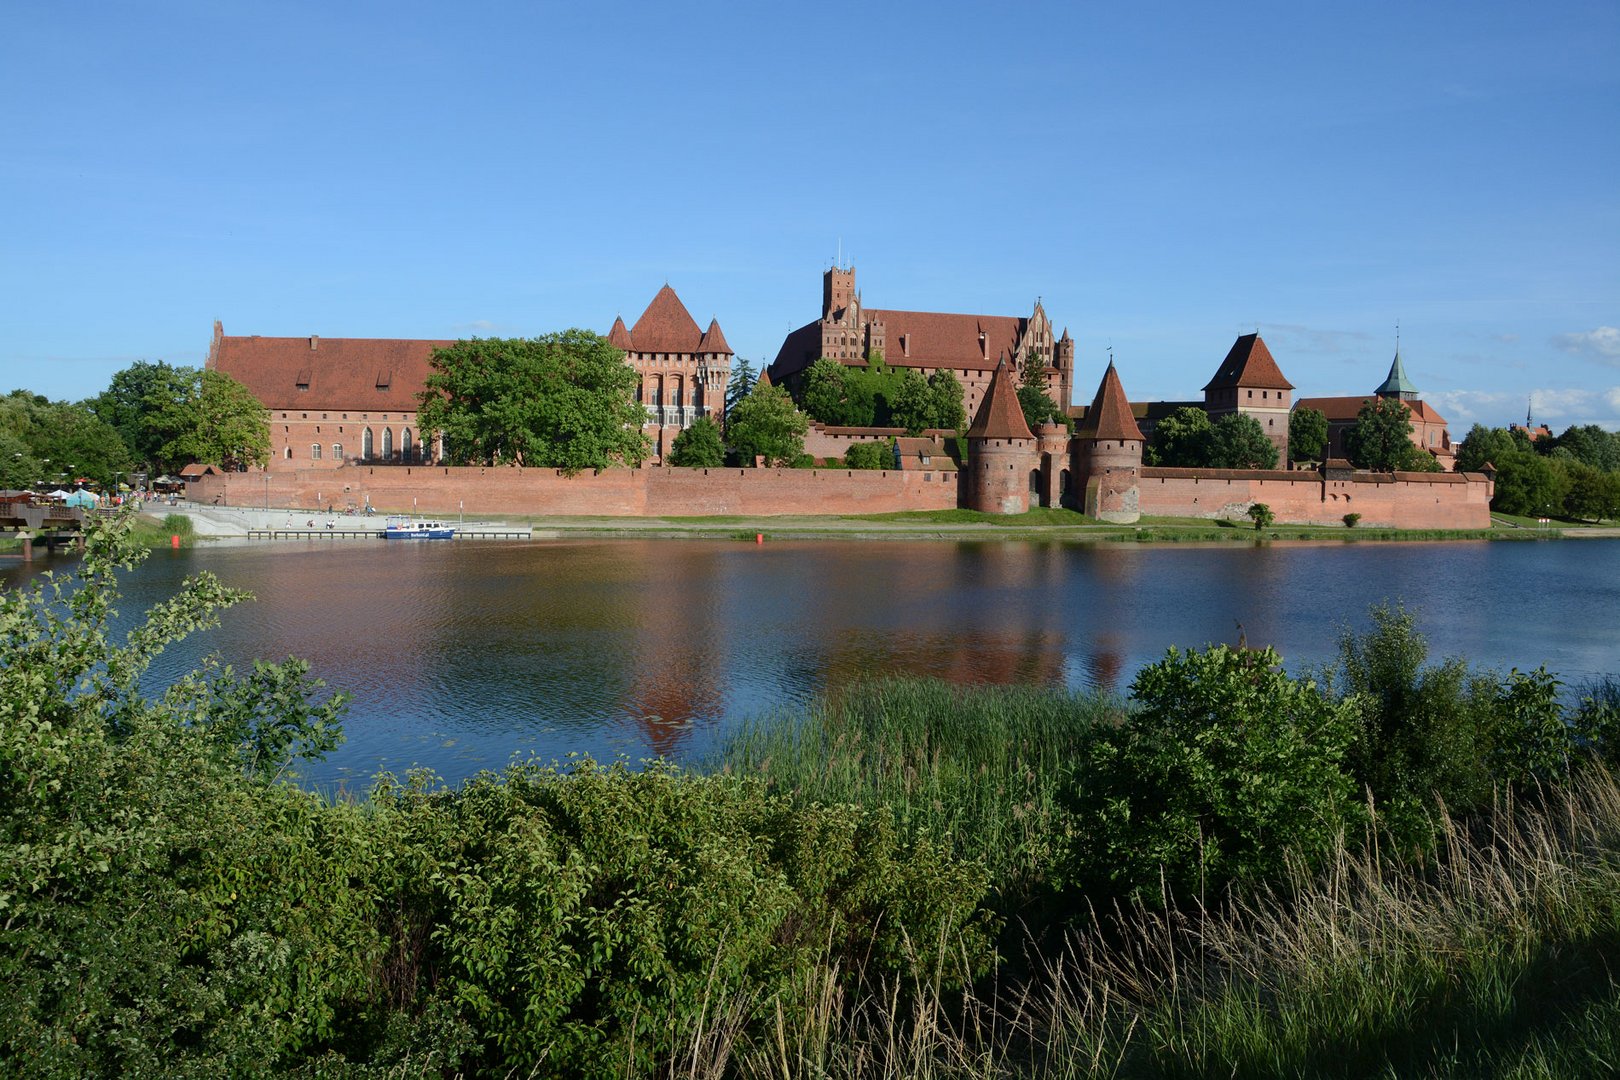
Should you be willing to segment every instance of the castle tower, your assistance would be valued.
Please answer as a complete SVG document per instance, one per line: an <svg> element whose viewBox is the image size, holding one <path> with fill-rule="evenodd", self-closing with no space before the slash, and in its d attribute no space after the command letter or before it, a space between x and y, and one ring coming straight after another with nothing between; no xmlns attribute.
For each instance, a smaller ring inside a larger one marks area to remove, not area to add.
<svg viewBox="0 0 1620 1080"><path fill-rule="evenodd" d="M1036 432L1039 475L1039 504L1044 507L1056 507L1071 503L1069 489L1071 472L1070 465L1070 432L1065 424L1054 421L1049 421L1037 426Z"/></svg>
<svg viewBox="0 0 1620 1080"><path fill-rule="evenodd" d="M1216 374L1204 389L1206 411L1212 420L1234 413L1251 416L1278 450L1280 460L1286 460L1292 385L1283 375L1264 341L1255 333L1239 337L1227 354Z"/></svg>
<svg viewBox="0 0 1620 1080"><path fill-rule="evenodd" d="M844 313L855 307L855 271L853 267L843 268L834 267L824 273L822 318L827 319L842 319Z"/></svg>
<svg viewBox="0 0 1620 1080"><path fill-rule="evenodd" d="M1030 490L1040 484L1035 440L1016 397L1015 378L1003 353L996 367L984 398L967 433L969 466L965 486L967 508L996 514L1018 514L1028 511Z"/></svg>
<svg viewBox="0 0 1620 1080"><path fill-rule="evenodd" d="M1420 393L1405 373L1398 344L1387 379L1375 391L1376 396L1410 403L1418 399Z"/></svg>
<svg viewBox="0 0 1620 1080"><path fill-rule="evenodd" d="M1110 523L1129 524L1139 520L1139 489L1144 438L1136 422L1111 359L1095 397L1072 441L1073 471L1080 510L1087 515Z"/></svg>

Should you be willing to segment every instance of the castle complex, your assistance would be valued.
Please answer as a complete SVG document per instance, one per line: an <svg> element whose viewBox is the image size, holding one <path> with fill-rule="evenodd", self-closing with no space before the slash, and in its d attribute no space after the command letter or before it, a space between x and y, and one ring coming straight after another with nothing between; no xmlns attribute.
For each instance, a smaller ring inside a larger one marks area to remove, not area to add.
<svg viewBox="0 0 1620 1080"><path fill-rule="evenodd" d="M879 357L891 368L916 369L926 376L939 369L950 370L964 387L964 408L968 416L975 415L999 363L1005 359L1021 384L1035 366L1043 370L1049 395L1062 406L1072 399L1075 344L1065 328L1061 337L1054 337L1052 324L1038 299L1029 317L979 315L866 308L856 287L854 268L831 268L823 274L822 317L789 333L767 373L774 384L792 386L815 360L826 357L847 366L864 365Z"/></svg>
<svg viewBox="0 0 1620 1080"><path fill-rule="evenodd" d="M1070 406L1075 382L1074 342L1066 330L1057 337L1039 300L1028 318L864 308L851 267L824 273L821 318L790 333L764 376L790 386L820 357L855 367L882 357L891 367L953 371L962 385L969 424L965 461L950 460L942 444L870 429L822 429L823 443L881 440L895 449L894 470L612 469L570 478L546 470L445 467L439 440L416 426L416 403L430 373L432 352L453 342L433 340L228 337L216 321L207 364L240 380L270 410L271 460L261 479L207 475L196 482L200 496L282 498L288 506L320 503L328 492L383 508L604 515L859 513L963 507L1014 515L1035 506L1070 507L1104 521L1129 524L1143 515L1237 518L1258 501L1270 505L1280 521L1455 528L1486 528L1492 483L1486 474L1361 474L1341 460L1344 433L1367 398L1308 398L1297 403L1328 415L1331 441L1327 464L1313 470L1172 469L1143 466L1143 449L1157 422L1176 408L1196 404L1214 419L1235 413L1252 417L1286 460L1293 388L1258 333L1239 336L1204 389L1204 401L1130 403L1111 359L1088 407ZM617 317L606 337L636 371L656 465L680 431L703 416L722 418L733 353L715 318L702 330L667 283L630 328ZM1418 398L1397 352L1389 376L1375 394L1401 400L1413 410L1413 441L1447 465L1453 458L1444 420ZM1016 395L1037 369L1073 424L1045 423L1031 431Z"/></svg>
<svg viewBox="0 0 1620 1080"><path fill-rule="evenodd" d="M206 366L229 374L244 384L271 413L269 470L334 469L347 464L419 464L441 459L442 449L431 434L424 436L415 424L418 396L425 387L434 350L455 344L449 340L226 336L216 320ZM639 400L650 410L645 431L659 460L676 434L700 416L722 417L732 352L716 319L701 331L672 288L666 284L660 289L633 328L626 330L622 318L616 318L608 338L640 376Z"/></svg>

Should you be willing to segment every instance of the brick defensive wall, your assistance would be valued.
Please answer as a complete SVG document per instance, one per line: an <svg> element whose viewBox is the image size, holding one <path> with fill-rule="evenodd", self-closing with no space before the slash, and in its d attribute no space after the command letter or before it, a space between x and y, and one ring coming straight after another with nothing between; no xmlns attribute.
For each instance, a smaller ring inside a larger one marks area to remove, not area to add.
<svg viewBox="0 0 1620 1080"><path fill-rule="evenodd" d="M747 516L869 514L956 508L959 498L956 472L919 470L615 468L568 477L555 470L497 467L388 466L346 465L340 468L222 474L203 477L189 484L188 497L199 504L316 508L372 505L379 512L444 516L458 513L627 517L743 515Z"/></svg>
<svg viewBox="0 0 1620 1080"><path fill-rule="evenodd" d="M1291 471L1201 470L1144 466L1140 469L1139 506L1143 515L1242 520L1253 503L1269 505L1279 523L1341 525L1345 514L1360 513L1362 526L1413 529L1486 529L1490 527L1489 503L1494 485L1485 475L1473 473L1381 473L1338 471Z"/></svg>

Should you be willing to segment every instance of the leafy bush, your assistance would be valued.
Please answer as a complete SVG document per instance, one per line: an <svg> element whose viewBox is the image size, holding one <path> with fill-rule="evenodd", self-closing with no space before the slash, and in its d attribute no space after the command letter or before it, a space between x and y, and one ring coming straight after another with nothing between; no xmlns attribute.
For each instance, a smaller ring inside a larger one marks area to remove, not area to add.
<svg viewBox="0 0 1620 1080"><path fill-rule="evenodd" d="M162 527L168 535L179 535L183 537L192 535L194 531L194 524L192 519L188 514L170 514L163 516Z"/></svg>
<svg viewBox="0 0 1620 1080"><path fill-rule="evenodd" d="M1133 712L1120 727L1100 729L1077 763L1068 799L1073 818L1063 881L1099 895L1157 896L1162 885L1185 898L1235 882L1274 878L1295 854L1311 863L1333 850L1344 827L1359 820L1358 792L1344 765L1355 735L1354 710L1324 694L1313 681L1289 679L1272 649L1254 651L1217 646L1183 653L1172 648L1164 660L1143 669L1132 684Z"/></svg>
<svg viewBox="0 0 1620 1080"><path fill-rule="evenodd" d="M893 469L895 465L893 448L887 443L866 441L854 443L846 449L843 458L845 466L852 469L871 470Z"/></svg>
<svg viewBox="0 0 1620 1080"><path fill-rule="evenodd" d="M1248 509L1247 514L1254 522L1257 531L1268 527L1275 522L1275 514L1267 504L1261 503L1254 503Z"/></svg>
<svg viewBox="0 0 1620 1080"><path fill-rule="evenodd" d="M1362 518L1361 514L1356 512L1353 512L1343 515L1343 521L1348 528L1354 528L1358 525Z"/></svg>

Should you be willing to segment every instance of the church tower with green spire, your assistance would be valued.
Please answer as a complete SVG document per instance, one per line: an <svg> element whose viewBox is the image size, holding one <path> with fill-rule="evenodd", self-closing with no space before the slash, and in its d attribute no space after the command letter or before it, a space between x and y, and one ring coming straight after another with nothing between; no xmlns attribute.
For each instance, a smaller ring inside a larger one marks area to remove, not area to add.
<svg viewBox="0 0 1620 1080"><path fill-rule="evenodd" d="M1389 374L1383 383L1374 392L1379 397L1398 400L1409 403L1418 399L1419 393L1416 387L1405 374L1398 343Z"/></svg>

